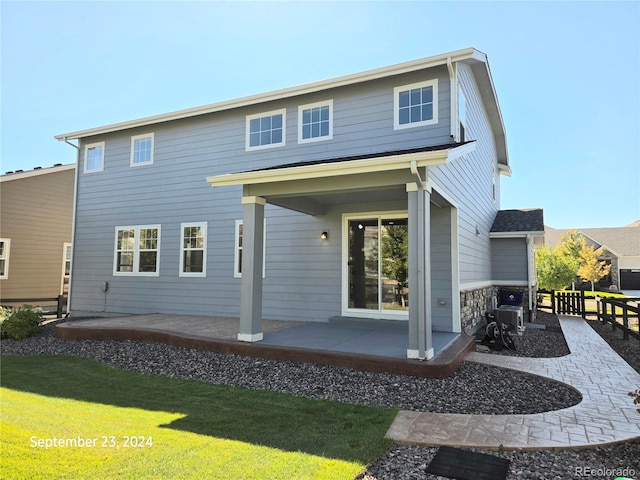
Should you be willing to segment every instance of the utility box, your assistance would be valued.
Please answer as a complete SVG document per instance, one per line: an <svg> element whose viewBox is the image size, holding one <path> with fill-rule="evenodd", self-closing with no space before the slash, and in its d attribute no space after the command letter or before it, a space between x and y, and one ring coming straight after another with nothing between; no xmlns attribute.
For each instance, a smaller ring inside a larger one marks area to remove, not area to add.
<svg viewBox="0 0 640 480"><path fill-rule="evenodd" d="M523 306L506 305L502 305L497 309L496 314L496 321L514 326L520 336L524 332L523 311Z"/></svg>

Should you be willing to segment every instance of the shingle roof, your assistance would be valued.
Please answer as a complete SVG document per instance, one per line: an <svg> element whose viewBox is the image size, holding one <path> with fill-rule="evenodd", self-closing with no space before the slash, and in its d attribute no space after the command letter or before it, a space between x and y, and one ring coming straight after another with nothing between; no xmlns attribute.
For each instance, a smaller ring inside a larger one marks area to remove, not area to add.
<svg viewBox="0 0 640 480"><path fill-rule="evenodd" d="M492 233L536 232L544 232L543 209L514 209L512 210L502 210L497 213L490 231Z"/></svg>
<svg viewBox="0 0 640 480"><path fill-rule="evenodd" d="M621 256L640 256L640 227L636 226L629 226L625 227L601 228L579 228L571 229L583 234L607 249ZM554 246L559 242L562 236L566 235L569 229L556 229L547 226L545 229L545 242L547 245Z"/></svg>
<svg viewBox="0 0 640 480"><path fill-rule="evenodd" d="M436 151L453 149L466 144L476 142L474 141L467 141L460 143L451 143L439 145L425 146L416 148L381 152L341 157L321 159L299 162L283 164L257 169L247 171L249 172L256 172L273 170L312 165L346 162L350 161L370 159L409 154Z"/></svg>

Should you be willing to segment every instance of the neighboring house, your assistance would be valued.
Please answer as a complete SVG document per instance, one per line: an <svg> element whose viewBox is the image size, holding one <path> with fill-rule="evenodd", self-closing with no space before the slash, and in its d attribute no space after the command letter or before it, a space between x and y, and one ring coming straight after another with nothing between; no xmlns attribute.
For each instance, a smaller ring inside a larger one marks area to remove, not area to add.
<svg viewBox="0 0 640 480"><path fill-rule="evenodd" d="M12 306L27 303L44 306L54 304L41 299L52 299L68 292L71 251L75 166L71 164L24 171L8 172L0 177L0 304Z"/></svg>
<svg viewBox="0 0 640 480"><path fill-rule="evenodd" d="M240 317L239 341L261 341L263 318L326 322L329 318L354 317L392 319L407 322L409 358L433 358L432 331L459 332L472 327L490 307L494 286L512 281L524 291L535 288L526 269L508 270L491 256L500 255L500 242L523 264L527 264L532 233L524 230L490 232L500 208L500 174L510 174L504 126L486 56L475 49L468 49L287 89L57 136L58 141L78 140L78 174L71 304L73 314L182 313Z"/></svg>
<svg viewBox="0 0 640 480"><path fill-rule="evenodd" d="M613 285L619 290L640 290L640 221L625 227L603 228L572 228L585 238L587 245L597 248L603 247L603 253L599 259L611 265L610 273L599 282L599 286L606 288ZM562 237L568 233L570 229L555 229L545 225L545 244L554 247L559 243Z"/></svg>

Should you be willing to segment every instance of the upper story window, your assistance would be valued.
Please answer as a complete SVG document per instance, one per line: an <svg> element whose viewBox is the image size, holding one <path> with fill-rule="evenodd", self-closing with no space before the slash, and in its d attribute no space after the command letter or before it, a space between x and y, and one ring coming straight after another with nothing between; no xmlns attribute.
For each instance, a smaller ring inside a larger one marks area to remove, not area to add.
<svg viewBox="0 0 640 480"><path fill-rule="evenodd" d="M10 239L1 238L0 241L0 279L8 279L9 257L10 243Z"/></svg>
<svg viewBox="0 0 640 480"><path fill-rule="evenodd" d="M154 136L153 132L148 134L137 135L131 137L131 155L130 166L135 166L148 165L153 163L154 141Z"/></svg>
<svg viewBox="0 0 640 480"><path fill-rule="evenodd" d="M274 111L246 116L246 150L253 150L281 146L285 146L285 139L286 131L285 127L286 119L286 110L283 109Z"/></svg>
<svg viewBox="0 0 640 480"><path fill-rule="evenodd" d="M160 225L116 227L114 267L114 275L159 276L159 268L160 230Z"/></svg>
<svg viewBox="0 0 640 480"><path fill-rule="evenodd" d="M303 143L329 139L333 138L333 100L299 106L298 111L299 122L298 129L298 139L299 143Z"/></svg>
<svg viewBox="0 0 640 480"><path fill-rule="evenodd" d="M437 96L438 81L436 79L394 88L394 129L400 129L435 124L438 122L437 107L438 103Z"/></svg>
<svg viewBox="0 0 640 480"><path fill-rule="evenodd" d="M105 142L97 142L99 143L87 144L85 147L85 165L84 172L89 173L103 171L104 167L104 154Z"/></svg>
<svg viewBox="0 0 640 480"><path fill-rule="evenodd" d="M179 276L184 277L206 277L206 257L207 235L207 222L201 223L181 223L182 241Z"/></svg>
<svg viewBox="0 0 640 480"><path fill-rule="evenodd" d="M466 114L466 99L461 86L458 86L458 100L459 122L459 141L464 143L466 136L466 127L467 123Z"/></svg>

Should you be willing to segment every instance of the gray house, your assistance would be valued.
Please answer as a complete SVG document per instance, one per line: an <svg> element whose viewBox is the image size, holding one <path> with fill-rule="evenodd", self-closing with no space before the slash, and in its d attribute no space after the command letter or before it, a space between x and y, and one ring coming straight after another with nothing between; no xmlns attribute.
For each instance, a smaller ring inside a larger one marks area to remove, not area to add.
<svg viewBox="0 0 640 480"><path fill-rule="evenodd" d="M500 174L510 175L505 131L486 55L472 48L355 74L219 103L57 136L58 141L78 141L78 171L71 298L71 314L183 313L240 317L239 340L253 342L262 340L262 318L322 322L358 317L406 321L408 358L433 358L432 332L460 333L474 325L490 306L493 288L508 284L526 291L536 288L526 267L529 239L544 232L500 227L490 235L500 207ZM520 255L516 267L507 269L491 259L500 254L491 237L497 235L509 240L510 255Z"/></svg>

